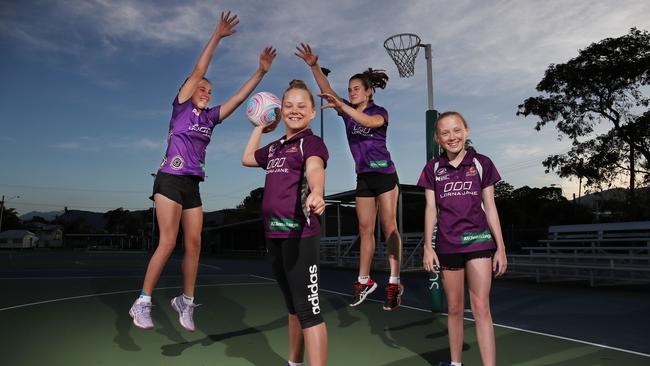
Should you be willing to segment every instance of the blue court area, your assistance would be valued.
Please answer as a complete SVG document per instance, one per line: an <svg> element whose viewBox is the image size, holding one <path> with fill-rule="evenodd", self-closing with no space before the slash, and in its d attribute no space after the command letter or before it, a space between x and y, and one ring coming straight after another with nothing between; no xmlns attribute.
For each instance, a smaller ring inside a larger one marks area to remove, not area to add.
<svg viewBox="0 0 650 366"><path fill-rule="evenodd" d="M110 252L0 252L0 347L0 365L284 365L286 361L287 339L286 317L282 297L264 260L203 258L198 280L197 301L202 304L195 312L197 331L190 334L181 328L168 301L183 290L179 258L171 259L154 293L153 317L156 327L151 331L139 330L132 325L128 310L139 290L149 254ZM650 297L646 288L593 288L571 285L548 285L516 280L502 280L495 283L492 299L499 365L650 365L648 336ZM352 309L348 305L354 272L323 268L322 273L322 308L329 332L329 365L431 365L448 359L445 316L426 312L425 274L406 274L403 278L406 288L404 306L392 312L384 312L379 301L383 294L377 291L373 300ZM481 365L470 312L465 331L464 364ZM375 279L383 282L386 276L378 274Z"/></svg>

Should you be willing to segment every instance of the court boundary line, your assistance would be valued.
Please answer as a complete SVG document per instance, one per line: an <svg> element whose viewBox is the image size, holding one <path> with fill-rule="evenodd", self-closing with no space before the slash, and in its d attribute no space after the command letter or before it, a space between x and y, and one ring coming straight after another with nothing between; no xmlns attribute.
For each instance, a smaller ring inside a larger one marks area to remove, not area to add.
<svg viewBox="0 0 650 366"><path fill-rule="evenodd" d="M127 293L137 293L139 290L131 289L129 290L123 290L103 293L99 293L75 296L53 299L30 303L11 306L10 307L0 308L0 312L16 309L39 305L63 301L95 297L104 296ZM275 282L258 282L254 283L240 283L218 284L213 284L197 285L194 287L208 287L231 286L261 285L275 284ZM168 287L158 287L154 289L154 291L159 290L178 289L182 289L184 286L172 286Z"/></svg>
<svg viewBox="0 0 650 366"><path fill-rule="evenodd" d="M34 279L43 280L47 280L51 279L56 280L81 279L101 279L124 278L144 278L144 275L108 275L106 276L71 276L49 277L40 276L36 277L0 277L0 281L5 280L30 280ZM247 277L247 274L208 274L202 275L198 274L196 278L207 277L234 277L238 276ZM182 278L184 275L167 275L166 276L162 276L159 278Z"/></svg>
<svg viewBox="0 0 650 366"><path fill-rule="evenodd" d="M494 326L539 335L558 339L565 340L588 345L636 355L650 358L650 354L629 350L582 340L547 333L510 326L501 324L493 323ZM431 311L429 310L407 305L399 305L401 307L422 312L431 313ZM344 296L350 296L350 294L340 292L321 288L320 291L331 293ZM251 276L267 280L276 281L270 278L251 274ZM365 300L381 303L382 301L374 299L368 298ZM464 317L463 319L468 321L475 322L475 319ZM440 313L440 315L447 316L447 313Z"/></svg>

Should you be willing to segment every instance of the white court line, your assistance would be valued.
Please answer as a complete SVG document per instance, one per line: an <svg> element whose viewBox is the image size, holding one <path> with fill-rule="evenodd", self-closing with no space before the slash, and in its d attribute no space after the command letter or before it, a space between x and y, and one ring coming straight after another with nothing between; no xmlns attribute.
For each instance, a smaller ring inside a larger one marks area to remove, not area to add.
<svg viewBox="0 0 650 366"><path fill-rule="evenodd" d="M200 266L204 266L210 268L218 270L222 270L222 268L217 266L205 264L204 263L200 263L199 262Z"/></svg>
<svg viewBox="0 0 650 366"><path fill-rule="evenodd" d="M13 306L4 308L0 308L0 312L3 311L21 308L43 304L51 303L69 300L86 298L99 296L103 296L127 293L136 293L138 290L129 289L131 290L114 291L116 292L99 293L69 297L64 298L54 299L37 302L18 305ZM260 282L256 283L241 283L219 284L215 284L197 285L194 287L208 287L231 286L259 285L265 285L272 284L272 282ZM175 286L173 287L158 287L153 290L182 289L184 286Z"/></svg>
<svg viewBox="0 0 650 366"><path fill-rule="evenodd" d="M494 323L494 326L539 335L564 340L571 341L583 344L599 347L646 357L650 357L650 354L643 353L624 349L600 344L576 339L541 332ZM430 313L430 310L415 307L406 305L399 305L402 307L418 311ZM344 296L350 296L350 294L320 288L321 291ZM252 277L275 281L274 279L261 276L253 275L251 274ZM381 303L381 300L368 298L365 300ZM465 320L475 322L475 320L470 318L464 318ZM447 316L447 313L440 313L440 315Z"/></svg>
<svg viewBox="0 0 650 366"><path fill-rule="evenodd" d="M60 280L83 279L101 279L124 278L144 278L144 275L126 275L122 276L118 275L111 275L109 276L72 276L50 277L0 277L0 281L3 280ZM246 277L249 275L243 274L208 274L206 275L198 275L197 278L208 277ZM162 276L159 278L182 278L182 275L168 275L166 276Z"/></svg>

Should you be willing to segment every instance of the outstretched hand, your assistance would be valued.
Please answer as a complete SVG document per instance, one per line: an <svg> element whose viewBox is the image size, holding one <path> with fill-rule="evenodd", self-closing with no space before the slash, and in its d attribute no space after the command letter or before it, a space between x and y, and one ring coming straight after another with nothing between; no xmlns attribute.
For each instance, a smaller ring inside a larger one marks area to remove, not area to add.
<svg viewBox="0 0 650 366"><path fill-rule="evenodd" d="M336 96L328 93L323 93L318 95L320 97L324 98L327 102L328 103L324 105L320 108L322 109L331 108L340 109L344 106L344 102Z"/></svg>
<svg viewBox="0 0 650 366"><path fill-rule="evenodd" d="M315 65L318 61L318 56L313 53L311 48L309 44L301 43L300 42L300 46L296 47L297 51L295 55L304 60L307 65L311 67Z"/></svg>
<svg viewBox="0 0 650 366"><path fill-rule="evenodd" d="M269 47L265 47L259 59L260 70L266 73L270 70L273 61L277 54L277 50L272 47L273 46L267 46Z"/></svg>
<svg viewBox="0 0 650 366"><path fill-rule="evenodd" d="M221 14L220 21L215 29L215 33L217 36L224 37L230 36L236 32L235 27L239 22L236 14L231 15L230 10L226 13L222 12Z"/></svg>

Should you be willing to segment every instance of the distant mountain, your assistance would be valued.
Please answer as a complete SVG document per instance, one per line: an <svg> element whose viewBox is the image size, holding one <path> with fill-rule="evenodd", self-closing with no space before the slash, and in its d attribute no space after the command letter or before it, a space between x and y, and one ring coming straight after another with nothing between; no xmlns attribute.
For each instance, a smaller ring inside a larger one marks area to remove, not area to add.
<svg viewBox="0 0 650 366"><path fill-rule="evenodd" d="M36 216L42 217L43 218L48 221L54 220L56 217L61 215L65 212L63 211L52 211L46 212L36 211L32 211L27 213L20 216L19 218L23 221L27 221L31 220Z"/></svg>

